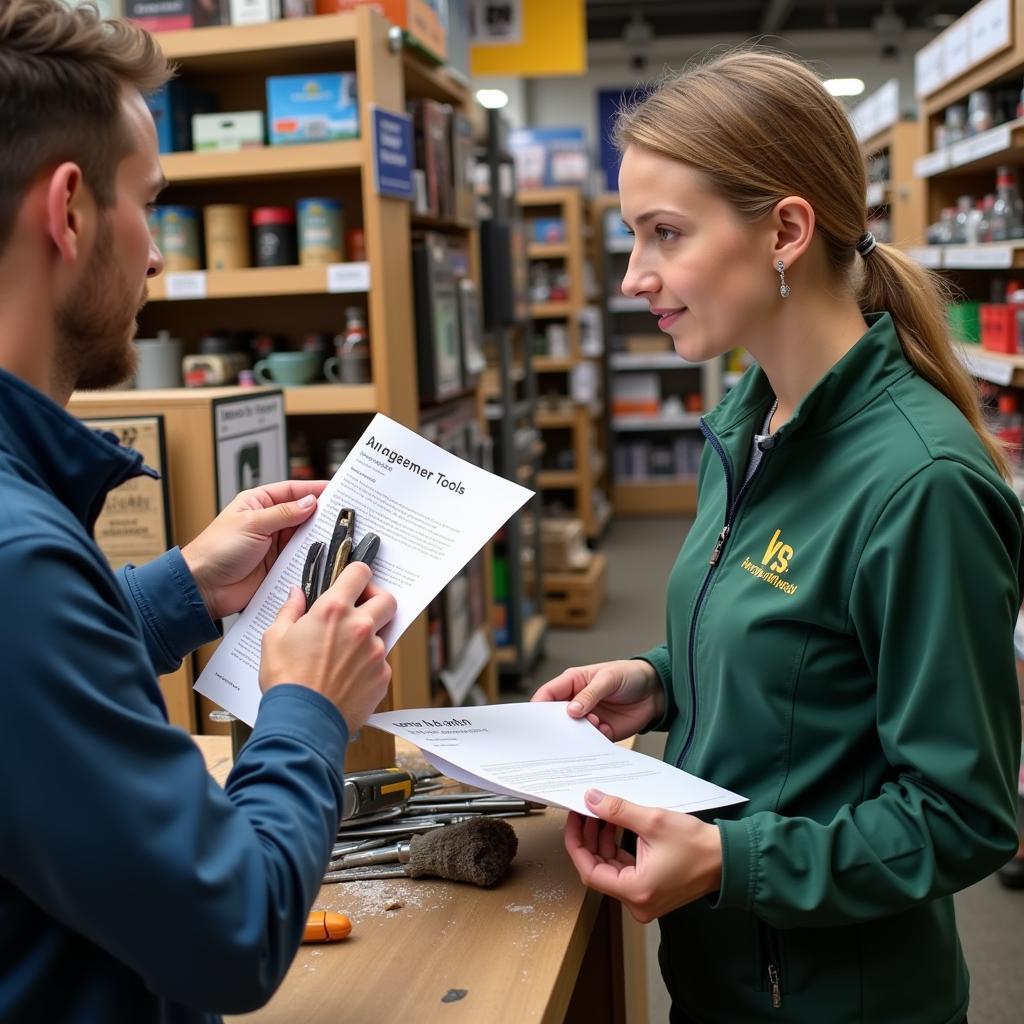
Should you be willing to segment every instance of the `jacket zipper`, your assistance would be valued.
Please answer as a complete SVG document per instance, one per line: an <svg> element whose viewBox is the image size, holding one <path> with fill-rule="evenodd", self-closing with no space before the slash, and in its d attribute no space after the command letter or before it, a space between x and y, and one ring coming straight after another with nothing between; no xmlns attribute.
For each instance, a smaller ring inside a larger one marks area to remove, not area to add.
<svg viewBox="0 0 1024 1024"><path fill-rule="evenodd" d="M676 767L681 767L689 751L696 733L697 709L697 691L695 671L695 644L698 620L712 580L734 523L741 499L747 491L750 484L760 471L765 454L751 476L743 483L734 499L732 495L733 487L732 472L728 457L719 440L702 418L700 422L701 431L718 455L722 463L726 482L726 501L727 511L725 523L717 538L709 559L709 566L699 591L691 622L688 645L688 663L692 714L686 739L676 762Z"/></svg>
<svg viewBox="0 0 1024 1024"><path fill-rule="evenodd" d="M759 920L758 924L762 939L762 947L765 952L768 987L773 1009L780 1009L782 1005L781 975L779 966L780 960L776 935L772 929Z"/></svg>

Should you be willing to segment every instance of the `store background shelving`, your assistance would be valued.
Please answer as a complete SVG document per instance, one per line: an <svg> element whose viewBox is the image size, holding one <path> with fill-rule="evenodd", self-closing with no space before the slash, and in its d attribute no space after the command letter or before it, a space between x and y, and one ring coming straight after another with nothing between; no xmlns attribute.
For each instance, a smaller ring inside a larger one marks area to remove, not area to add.
<svg viewBox="0 0 1024 1024"><path fill-rule="evenodd" d="M696 507L696 477L703 440L700 430L700 416L719 402L723 391L723 363L719 357L700 364L686 362L673 350L669 337L656 329L646 299L622 294L621 288L633 242L622 228L617 194L611 193L594 199L595 262L603 296L610 414L608 424L612 471L612 505L617 516L657 516L692 513Z"/></svg>
<svg viewBox="0 0 1024 1024"><path fill-rule="evenodd" d="M467 86L398 44L401 38L374 9L362 6L351 13L302 18L257 25L204 28L159 34L160 44L182 78L214 95L221 110L263 109L266 76L322 70L356 73L360 137L347 141L250 149L237 153L167 153L160 158L169 184L161 202L198 206L220 202L287 206L306 195L328 196L342 201L346 228L362 228L367 259L330 268L298 266L170 275L151 281L150 300L140 319L140 337L165 329L183 341L186 353L195 351L200 338L215 327L284 335L296 349L304 333L339 334L346 305L363 307L369 327L372 381L358 385L313 384L283 389L290 432L299 431L309 436L316 463L323 468L326 442L329 437L355 438L378 411L416 430L423 427L419 396L410 244L412 231L426 226L452 234L472 255L470 272L479 280L475 224L415 216L407 201L376 194L371 129L373 107L404 113L407 99L426 96L465 111L472 104ZM428 670L427 615L418 617L392 652L394 706L416 706L449 703ZM487 700L497 699L497 676L488 628L483 628L485 658L477 642L474 682ZM457 397L472 402L483 423L482 391L471 384ZM212 645L197 653L196 670L209 661ZM199 728L209 731L205 703L198 717ZM203 492L201 480L177 483ZM490 603L489 567L483 598ZM464 663L448 669L467 671Z"/></svg>

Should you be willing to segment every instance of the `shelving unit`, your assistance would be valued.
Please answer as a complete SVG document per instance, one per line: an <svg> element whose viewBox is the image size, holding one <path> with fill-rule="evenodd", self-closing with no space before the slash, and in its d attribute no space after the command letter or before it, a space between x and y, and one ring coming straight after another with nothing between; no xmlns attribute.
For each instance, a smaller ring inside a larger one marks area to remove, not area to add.
<svg viewBox="0 0 1024 1024"><path fill-rule="evenodd" d="M350 13L283 20L260 25L211 27L158 35L166 56L178 66L179 76L213 95L222 110L265 109L264 80L271 75L325 71L356 72L360 137L354 140L249 149L235 153L168 153L160 158L170 187L160 201L195 206L221 202L290 205L303 196L329 196L342 202L345 229L362 229L367 261L323 267L291 266L190 274L169 274L150 283L150 301L141 317L140 337L164 328L183 340L186 352L194 351L200 337L216 326L286 335L294 347L305 333L335 334L341 331L345 307L355 305L365 308L370 337L371 383L356 385L315 384L284 389L289 426L306 432L319 452L329 437L356 437L374 413L380 412L414 429L421 428L410 243L412 229L425 226L406 201L377 194L374 169L373 108L405 113L407 99L426 96L466 110L472 101L467 87L397 44L390 24L370 6L362 6ZM430 706L438 701L428 672L426 616L419 616L392 652L394 707ZM475 675L488 700L497 697L497 678L489 634L486 658ZM459 236L473 255L476 250L475 225L434 219L429 226ZM197 655L197 670L209 659L210 648ZM470 390L477 404L483 422L482 397Z"/></svg>
<svg viewBox="0 0 1024 1024"><path fill-rule="evenodd" d="M946 111L955 104L967 105L970 94L978 90L1020 92L1024 71L1024 15L1019 4L1009 0L985 0L966 14L916 56L917 91L920 98L919 156L914 167L923 184L922 225L937 222L944 208L955 207L959 195L979 197L996 191L996 168L1005 165L1016 169L1019 183L1024 166L1024 119L1016 118L936 150L933 145L939 126L946 124ZM924 266L948 274L961 296L970 301L1000 303L1013 271L1024 271L1024 237L978 244L915 245L908 251ZM979 344L961 344L957 351L969 371L993 393L994 387L1024 389L1024 354L991 351ZM954 40L966 40L965 46L952 47ZM1019 452L1010 451L1011 460L1020 460ZM992 110L1000 109L993 99Z"/></svg>
<svg viewBox="0 0 1024 1024"><path fill-rule="evenodd" d="M613 192L597 198L593 204L599 280L604 293L605 336L609 339L607 364L610 417L608 423L613 478L612 503L616 514L635 517L692 514L696 507L696 475L703 443L699 422L703 412L714 407L722 396L722 362L718 358L703 364L688 363L673 350L671 340L653 326L647 300L621 294L621 286L633 240L619 230L619 199Z"/></svg>
<svg viewBox="0 0 1024 1024"><path fill-rule="evenodd" d="M537 476L544 445L537 423L536 377L528 349L529 341L525 287L526 267L522 224L516 202L514 161L507 148L507 126L498 109L488 111L486 137L479 153L478 201L481 212L481 258L483 266L485 332L489 366L484 376L487 413L493 443L494 471L533 490L536 494L506 524L495 543L495 583L496 634L504 641L497 647L496 660L501 676L517 681L529 672L543 653L548 621L543 612L541 521L543 497Z"/></svg>
<svg viewBox="0 0 1024 1024"><path fill-rule="evenodd" d="M518 192L518 204L527 224L527 254L532 282L539 267L545 268L553 287L558 288L561 279L563 295L529 303L529 314L538 343L547 345L548 351L535 352L531 359L533 371L539 376L539 403L535 422L544 434L549 463L538 477L538 484L545 492L545 506L560 509L582 520L589 541L598 541L607 524L610 512L606 494L606 460L599 423L604 407L602 352L585 348L581 319L587 303L587 236L590 230L586 200L577 188L546 188ZM563 238L553 242L537 239L532 228L542 218L551 218L562 223Z"/></svg>

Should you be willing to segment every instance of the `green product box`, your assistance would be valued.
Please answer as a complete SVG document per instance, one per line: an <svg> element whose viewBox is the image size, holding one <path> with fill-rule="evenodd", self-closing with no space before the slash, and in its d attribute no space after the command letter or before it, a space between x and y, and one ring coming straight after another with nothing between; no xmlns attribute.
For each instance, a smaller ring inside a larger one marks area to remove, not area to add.
<svg viewBox="0 0 1024 1024"><path fill-rule="evenodd" d="M980 343L980 321L979 302L951 303L947 311L947 316L953 340L961 343L976 344Z"/></svg>
<svg viewBox="0 0 1024 1024"><path fill-rule="evenodd" d="M508 565L505 557L495 556L493 560L493 596L495 601L500 602L506 601L508 597Z"/></svg>

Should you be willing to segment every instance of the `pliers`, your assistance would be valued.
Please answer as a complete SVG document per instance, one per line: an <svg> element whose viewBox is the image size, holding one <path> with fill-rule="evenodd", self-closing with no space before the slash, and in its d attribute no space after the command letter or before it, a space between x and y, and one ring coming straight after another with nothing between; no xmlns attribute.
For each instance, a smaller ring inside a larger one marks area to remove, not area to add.
<svg viewBox="0 0 1024 1024"><path fill-rule="evenodd" d="M380 547L380 537L375 533L367 532L357 546L353 546L355 530L355 509L342 507L338 515L329 544L318 541L311 542L302 571L301 585L308 611L319 596L333 584L348 563L361 561L371 566Z"/></svg>

